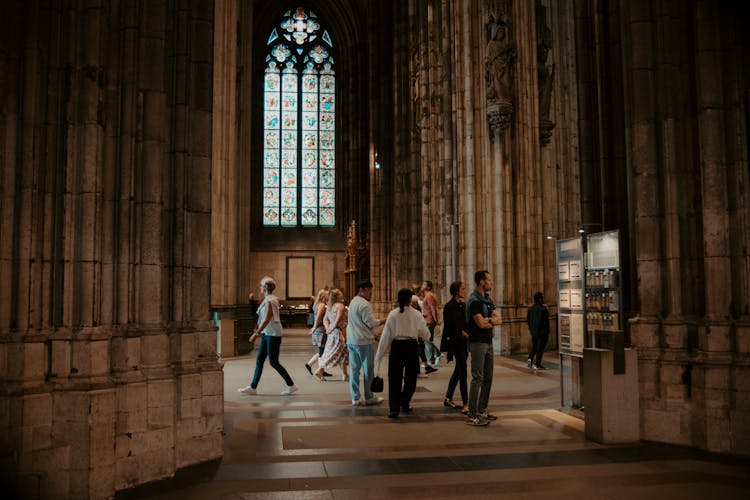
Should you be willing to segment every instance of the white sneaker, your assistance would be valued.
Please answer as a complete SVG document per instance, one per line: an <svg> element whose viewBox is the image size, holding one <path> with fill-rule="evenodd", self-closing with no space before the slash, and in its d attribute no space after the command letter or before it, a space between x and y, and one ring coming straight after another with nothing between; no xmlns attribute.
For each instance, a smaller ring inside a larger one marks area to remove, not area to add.
<svg viewBox="0 0 750 500"><path fill-rule="evenodd" d="M353 399L352 402L352 406L359 406L359 400L357 400Z"/></svg>
<svg viewBox="0 0 750 500"><path fill-rule="evenodd" d="M297 386L295 385L291 385L293 386L287 386L281 393L281 395L290 395L298 390Z"/></svg>
<svg viewBox="0 0 750 500"><path fill-rule="evenodd" d="M249 385L243 388L239 388L236 390L240 393L248 395L255 395L257 394L257 390Z"/></svg>
<svg viewBox="0 0 750 500"><path fill-rule="evenodd" d="M377 405L382 403L385 400L381 397L377 396L373 396L372 398L365 400L364 404L367 406Z"/></svg>

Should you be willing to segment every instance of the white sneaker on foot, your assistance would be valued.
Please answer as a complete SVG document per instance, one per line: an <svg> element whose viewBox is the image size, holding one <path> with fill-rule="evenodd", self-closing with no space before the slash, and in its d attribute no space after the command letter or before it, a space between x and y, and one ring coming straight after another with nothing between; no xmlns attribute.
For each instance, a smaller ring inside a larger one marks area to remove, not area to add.
<svg viewBox="0 0 750 500"><path fill-rule="evenodd" d="M359 406L359 400L357 400L353 399L352 402L352 406Z"/></svg>
<svg viewBox="0 0 750 500"><path fill-rule="evenodd" d="M236 390L240 393L248 395L255 395L257 394L257 390L249 385L243 388L239 388Z"/></svg>
<svg viewBox="0 0 750 500"><path fill-rule="evenodd" d="M287 386L281 393L281 395L290 395L298 390L297 386L295 385L291 385L293 386Z"/></svg>
<svg viewBox="0 0 750 500"><path fill-rule="evenodd" d="M382 403L384 399L381 397L377 396L373 396L372 398L365 400L364 404L367 406L377 405Z"/></svg>

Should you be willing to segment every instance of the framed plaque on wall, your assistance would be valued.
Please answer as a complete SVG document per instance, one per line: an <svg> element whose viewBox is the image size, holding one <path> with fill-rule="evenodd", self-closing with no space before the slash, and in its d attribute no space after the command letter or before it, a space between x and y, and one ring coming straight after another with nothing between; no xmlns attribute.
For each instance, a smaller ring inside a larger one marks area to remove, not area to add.
<svg viewBox="0 0 750 500"><path fill-rule="evenodd" d="M296 257L286 257L286 281L287 299L302 299L307 300L315 294L314 287L314 257L310 256Z"/></svg>

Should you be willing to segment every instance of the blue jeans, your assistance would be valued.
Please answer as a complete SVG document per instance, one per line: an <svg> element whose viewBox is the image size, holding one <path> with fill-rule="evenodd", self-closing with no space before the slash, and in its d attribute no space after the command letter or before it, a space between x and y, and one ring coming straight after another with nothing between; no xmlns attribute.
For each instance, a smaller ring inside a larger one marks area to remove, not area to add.
<svg viewBox="0 0 750 500"><path fill-rule="evenodd" d="M471 357L471 373L472 377L469 394L469 416L473 417L479 414L487 411L489 396L492 384L493 370L493 348L492 344L477 342L469 342L469 350Z"/></svg>
<svg viewBox="0 0 750 500"><path fill-rule="evenodd" d="M362 369L364 376L364 388L365 400L373 399L373 394L371 390L371 385L373 377L375 348L374 350L374 344L359 345L347 344L349 355L350 377L349 384L352 401L360 399L360 369Z"/></svg>
<svg viewBox="0 0 750 500"><path fill-rule="evenodd" d="M292 386L294 383L285 368L280 364L279 360L280 348L282 337L270 336L262 334L260 343L256 359L256 365L253 379L251 383L251 388L257 388L259 382L263 371L263 367L267 357L271 365L283 378L287 386Z"/></svg>

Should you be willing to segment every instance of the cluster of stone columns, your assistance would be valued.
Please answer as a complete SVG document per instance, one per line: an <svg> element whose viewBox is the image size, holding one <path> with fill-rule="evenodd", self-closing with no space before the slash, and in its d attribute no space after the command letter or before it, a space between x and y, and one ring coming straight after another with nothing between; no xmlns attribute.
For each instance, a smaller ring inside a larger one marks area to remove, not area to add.
<svg viewBox="0 0 750 500"><path fill-rule="evenodd" d="M600 151L599 165L592 164L591 170L600 181L601 193L587 198L600 201L600 223L630 230L624 249L630 282L627 312L631 318L628 330L639 355L641 438L690 445L716 451L747 454L750 446L750 386L744 382L748 376L748 287L749 206L744 187L748 182L747 102L743 95L750 75L741 60L750 43L739 20L743 9L736 3L693 2L655 6L650 2L638 1L621 4L580 5L577 11L582 43L589 37L591 55L578 58L589 65L589 77L580 81L596 88L600 121L590 121L592 134L582 137L582 149ZM620 179L619 188L608 184L607 179Z"/></svg>
<svg viewBox="0 0 750 500"><path fill-rule="evenodd" d="M392 231L375 232L370 241L390 241L390 275L399 287L428 278L434 282L443 302L449 300L448 287L453 280L461 279L472 289L474 271L487 268L496 279L494 298L502 306L506 321L495 347L503 353L526 349L530 342L525 325L525 313L534 292L540 290L550 297L555 297L554 243L547 235L557 238L575 236L579 219L577 155L574 144L575 128L563 127L544 148L540 140L537 43L537 9L534 4L517 5L509 1L474 1L462 3L409 1L395 7L394 47L395 125L395 172L388 180L385 196L407 223L408 230L394 223ZM543 23L553 24L554 45L570 49L575 40L569 23L555 22L557 10L547 13ZM562 50L549 53L556 64L556 78L566 86L575 82L575 68ZM576 102L552 92L553 111L563 119L575 117ZM373 210L374 219L388 216ZM508 72L499 77L494 74L501 69ZM508 55L507 65L499 58Z"/></svg>
<svg viewBox="0 0 750 500"><path fill-rule="evenodd" d="M0 138L2 142L0 203L0 379L0 446L3 450L3 490L23 492L23 497L62 498L110 498L115 491L172 475L178 467L220 457L223 405L223 377L215 355L215 333L209 320L210 164L211 148L213 3L209 2L96 1L56 3L33 1L6 4L2 21Z"/></svg>

